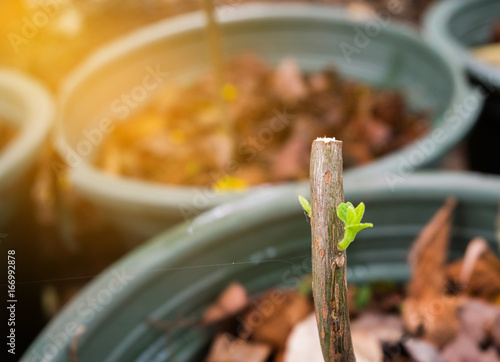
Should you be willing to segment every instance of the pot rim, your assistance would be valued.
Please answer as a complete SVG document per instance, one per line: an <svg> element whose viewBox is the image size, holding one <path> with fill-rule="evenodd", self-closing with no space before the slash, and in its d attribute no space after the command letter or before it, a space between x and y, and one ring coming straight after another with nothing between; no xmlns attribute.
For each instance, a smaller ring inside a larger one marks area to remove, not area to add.
<svg viewBox="0 0 500 362"><path fill-rule="evenodd" d="M471 53L468 48L458 41L450 30L448 25L458 11L466 9L472 9L482 3L491 3L491 0L446 0L434 3L426 13L424 20L423 35L426 40L449 55L450 60L465 68L474 75L481 81L486 81L500 89L500 67L492 65L482 61Z"/></svg>
<svg viewBox="0 0 500 362"><path fill-rule="evenodd" d="M19 103L18 107L7 101L0 100L0 112L9 122L21 126L14 137L0 154L0 187L6 186L14 182L34 161L35 156L45 139L51 127L55 112L55 108L49 91L37 81L15 70L6 68L0 68L0 88L2 93L15 97Z"/></svg>

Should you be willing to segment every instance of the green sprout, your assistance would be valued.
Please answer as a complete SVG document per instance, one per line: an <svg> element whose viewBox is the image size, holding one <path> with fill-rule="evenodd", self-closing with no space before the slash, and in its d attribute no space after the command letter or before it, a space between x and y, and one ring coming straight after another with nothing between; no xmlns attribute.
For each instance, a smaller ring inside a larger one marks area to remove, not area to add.
<svg viewBox="0 0 500 362"><path fill-rule="evenodd" d="M373 223L361 223L361 221L365 211L365 206L362 201L355 209L352 203L348 202L339 204L337 211L338 216L345 224L345 231L343 240L338 245L338 249L342 251L347 249L351 242L353 242L358 232L369 227L373 227ZM309 217L311 217L311 207L309 201L302 196L297 196L302 207Z"/></svg>
<svg viewBox="0 0 500 362"><path fill-rule="evenodd" d="M357 233L362 230L369 227L373 227L373 223L361 223L361 221L365 211L365 206L362 201L355 209L352 203L348 202L346 203L342 203L338 206L337 213L338 217L345 223L345 231L343 240L338 244L338 249L342 251L347 249L350 244L355 238Z"/></svg>
<svg viewBox="0 0 500 362"><path fill-rule="evenodd" d="M311 208L310 204L308 200L302 196L299 195L298 198L301 205L305 212L307 213L308 217L311 217Z"/></svg>

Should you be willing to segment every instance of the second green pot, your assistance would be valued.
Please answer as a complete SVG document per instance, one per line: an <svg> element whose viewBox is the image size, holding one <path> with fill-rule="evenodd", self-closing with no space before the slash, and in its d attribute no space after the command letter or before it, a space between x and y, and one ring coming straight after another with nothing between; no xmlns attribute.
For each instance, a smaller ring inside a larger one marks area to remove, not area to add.
<svg viewBox="0 0 500 362"><path fill-rule="evenodd" d="M230 204L220 206L157 237L108 269L104 274L87 287L50 323L23 357L22 361L68 362L69 346L78 327L86 327L78 343L79 362L178 361L200 361L210 341L213 330L177 328L167 335L147 323L148 318L159 320L174 320L180 317L200 316L205 309L230 282L239 281L252 293L259 293L272 286L296 286L302 276L311 272L311 255L310 226L297 200L297 193L306 191L289 188L276 192L266 191ZM456 174L411 176L394 188L389 187L384 180L373 180L369 187L345 183L346 199L355 203L362 201L366 204L365 220L374 223L374 228L360 234L348 250L348 279L351 283L381 280L405 281L409 275L406 259L411 243L448 196L454 195L459 201L454 217L450 258L455 259L462 254L466 245L473 237L481 236L487 239L496 251L495 226L500 195L500 183L498 179Z"/></svg>

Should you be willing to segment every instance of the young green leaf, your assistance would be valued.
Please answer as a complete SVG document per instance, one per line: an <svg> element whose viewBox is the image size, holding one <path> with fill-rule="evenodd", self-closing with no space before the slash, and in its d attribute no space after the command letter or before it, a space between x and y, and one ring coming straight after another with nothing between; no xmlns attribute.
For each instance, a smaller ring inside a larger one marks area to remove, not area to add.
<svg viewBox="0 0 500 362"><path fill-rule="evenodd" d="M356 223L356 215L354 207L350 206L347 210L347 218L348 220L347 225L350 225Z"/></svg>
<svg viewBox="0 0 500 362"><path fill-rule="evenodd" d="M338 249L342 251L346 249L355 238L357 233L362 230L369 227L373 227L373 224L369 223L361 223L362 218L364 214L365 209L365 205L361 202L355 209L351 202L342 203L338 206L337 210L337 214L340 219L345 223L345 230L344 237L342 241L338 243Z"/></svg>
<svg viewBox="0 0 500 362"><path fill-rule="evenodd" d="M337 214L338 216L343 222L347 224L347 212L348 206L346 203L342 203L338 205Z"/></svg>
<svg viewBox="0 0 500 362"><path fill-rule="evenodd" d="M355 224L347 226L346 229L355 234L364 229L369 227L373 227L373 224L371 223L364 223L360 224Z"/></svg>
<svg viewBox="0 0 500 362"><path fill-rule="evenodd" d="M365 211L365 206L363 202L361 202L355 209L356 217L355 223L360 223Z"/></svg>
<svg viewBox="0 0 500 362"><path fill-rule="evenodd" d="M299 195L298 198L300 203L302 207L309 217L311 217L311 207L309 201L305 198L303 196Z"/></svg>

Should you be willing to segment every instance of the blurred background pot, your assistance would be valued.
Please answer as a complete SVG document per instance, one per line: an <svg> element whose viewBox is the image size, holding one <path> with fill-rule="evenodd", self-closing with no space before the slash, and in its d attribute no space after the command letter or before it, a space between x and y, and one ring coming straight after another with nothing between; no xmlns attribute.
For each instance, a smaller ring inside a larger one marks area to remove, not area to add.
<svg viewBox="0 0 500 362"><path fill-rule="evenodd" d="M155 238L112 266L100 277L89 285L54 319L33 344L22 360L67 361L69 345L78 327L84 326L85 330L78 343L79 362L103 360L111 362L173 360L192 361L201 359L212 336L210 331L197 328L178 328L169 332L167 344L164 332L149 325L147 319L166 320L199 315L230 282L239 280L252 293L261 292L272 285L296 286L300 277L310 272L310 226L297 200L297 193L307 193L307 188L288 185L271 190L264 190L249 197L216 208ZM454 214L450 258L454 259L462 254L467 244L473 237L481 236L487 239L495 250L495 221L498 215L498 203L500 196L500 179L471 175L445 173L432 175L419 174L408 177L404 182L393 188L382 179L375 179L369 184L345 183L346 199L356 203L362 200L367 205L366 218L376 226L370 232L360 233L348 252L348 280L352 283L386 280L404 281L410 276L406 260L410 245L423 227L449 195L455 195L459 201Z"/></svg>
<svg viewBox="0 0 500 362"><path fill-rule="evenodd" d="M29 186L28 173L35 163L45 141L54 117L54 108L53 101L48 91L36 81L15 71L3 68L0 72L0 117L2 121L11 124L14 128L15 136L0 152L0 230L7 224L20 204L23 196L29 196Z"/></svg>
<svg viewBox="0 0 500 362"><path fill-rule="evenodd" d="M485 100L483 109L479 119L468 138L468 148L470 168L475 171L500 174L500 162L492 162L491 155L500 153L500 66L486 63L473 53L471 48L492 43L494 36L494 30L500 21L500 2L493 0L446 0L438 3L428 11L424 21L424 30L426 39L438 48L449 55L452 60L467 68L471 79L472 83L482 88Z"/></svg>
<svg viewBox="0 0 500 362"><path fill-rule="evenodd" d="M194 13L146 27L119 40L97 52L69 76L62 87L59 98L60 114L58 118L55 144L62 158L69 164L69 176L77 192L93 203L131 239L140 240L154 235L168 226L197 213L241 196L240 193L215 193L208 189L188 187L175 187L106 175L91 164L93 155L119 115L133 113L147 102L148 98L166 82L190 83L210 69L204 34L204 14ZM451 120L447 117L455 104L461 104L470 94L462 73L436 51L428 46L411 29L390 24L390 19L373 18L367 22L356 20L360 15L341 10L318 6L291 4L284 5L260 4L247 4L223 12L222 21L223 45L228 57L243 50L253 50L274 66L285 56L296 57L301 67L307 71L320 69L328 64L334 64L341 75L359 80L375 86L390 86L401 90L408 98L410 107L417 109L431 109L434 115L430 133L420 141L378 160L370 165L349 170L345 180L358 179L389 172L400 174L433 164L465 135L475 120L478 103ZM377 30L373 37L353 54L346 55L341 45L344 41L355 48L359 31L369 31L370 26ZM129 102L134 91L141 102ZM147 85L151 91L142 92Z"/></svg>

